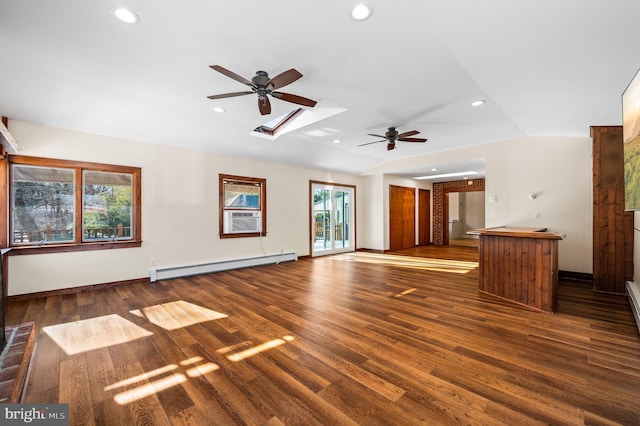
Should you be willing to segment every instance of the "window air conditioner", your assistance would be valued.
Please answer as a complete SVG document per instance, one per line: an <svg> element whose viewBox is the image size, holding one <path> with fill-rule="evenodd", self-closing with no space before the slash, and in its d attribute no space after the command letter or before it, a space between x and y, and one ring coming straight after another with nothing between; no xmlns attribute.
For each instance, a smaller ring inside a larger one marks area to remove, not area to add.
<svg viewBox="0 0 640 426"><path fill-rule="evenodd" d="M261 232L261 227L262 223L260 211L229 210L224 211L223 233L252 233Z"/></svg>

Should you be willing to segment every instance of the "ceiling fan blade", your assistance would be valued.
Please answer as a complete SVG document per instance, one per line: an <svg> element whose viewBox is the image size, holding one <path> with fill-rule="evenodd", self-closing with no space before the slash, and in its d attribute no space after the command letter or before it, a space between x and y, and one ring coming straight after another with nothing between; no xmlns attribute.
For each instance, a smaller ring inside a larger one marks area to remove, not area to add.
<svg viewBox="0 0 640 426"><path fill-rule="evenodd" d="M374 134L367 134L370 136L374 137L385 138L386 140L386 136Z"/></svg>
<svg viewBox="0 0 640 426"><path fill-rule="evenodd" d="M385 139L383 140L382 140L366 143L358 145L359 146L364 146L377 143L383 142L387 142L387 140Z"/></svg>
<svg viewBox="0 0 640 426"><path fill-rule="evenodd" d="M258 105L261 115L269 115L271 112L271 105L269 100L267 96L263 99L258 99Z"/></svg>
<svg viewBox="0 0 640 426"><path fill-rule="evenodd" d="M273 89L278 89L292 83L302 77L302 74L293 68L283 72L272 78L265 85L265 87L269 87L269 85L273 85Z"/></svg>
<svg viewBox="0 0 640 426"><path fill-rule="evenodd" d="M397 138L399 139L415 135L420 133L419 131L414 130L410 131L404 132L398 135Z"/></svg>
<svg viewBox="0 0 640 426"><path fill-rule="evenodd" d="M309 107L314 107L317 103L316 101L296 95L280 92L272 92L271 95L275 98Z"/></svg>
<svg viewBox="0 0 640 426"><path fill-rule="evenodd" d="M211 68L241 83L252 87L256 87L251 81L225 68L218 65L210 65L210 69Z"/></svg>
<svg viewBox="0 0 640 426"><path fill-rule="evenodd" d="M252 94L255 92L250 91L247 91L243 92L235 92L222 94L216 95L207 96L207 98L212 99L217 99L233 97L246 95L248 94Z"/></svg>
<svg viewBox="0 0 640 426"><path fill-rule="evenodd" d="M399 138L396 140L404 142L425 142L428 140L424 138Z"/></svg>

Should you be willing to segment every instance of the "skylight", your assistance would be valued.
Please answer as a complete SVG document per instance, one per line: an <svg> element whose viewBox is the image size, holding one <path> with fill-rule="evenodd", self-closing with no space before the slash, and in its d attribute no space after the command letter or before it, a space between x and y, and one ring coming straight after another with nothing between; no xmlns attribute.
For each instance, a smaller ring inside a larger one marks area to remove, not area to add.
<svg viewBox="0 0 640 426"><path fill-rule="evenodd" d="M255 128L250 134L255 136L273 140L284 134L297 130L346 111L347 109L324 101L321 106L320 102L312 109L298 108L286 114L277 117Z"/></svg>
<svg viewBox="0 0 640 426"><path fill-rule="evenodd" d="M262 133L274 136L286 126L289 124L304 111L301 107L289 113L273 119L266 123L254 129L254 132Z"/></svg>

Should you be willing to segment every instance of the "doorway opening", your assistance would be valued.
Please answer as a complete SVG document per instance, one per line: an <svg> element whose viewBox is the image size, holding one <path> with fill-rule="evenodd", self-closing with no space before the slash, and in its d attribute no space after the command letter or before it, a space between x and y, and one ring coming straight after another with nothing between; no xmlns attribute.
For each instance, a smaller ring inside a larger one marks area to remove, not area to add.
<svg viewBox="0 0 640 426"><path fill-rule="evenodd" d="M447 203L448 219L447 223L448 227L448 242L450 246L463 246L478 247L479 240L478 236L469 232L485 227L485 206L484 201L485 195L485 191L467 191L465 192L450 192L446 193Z"/></svg>
<svg viewBox="0 0 640 426"><path fill-rule="evenodd" d="M475 192L482 192L484 195L485 187L485 178L456 181L438 182L433 184L433 245L449 245L449 225L448 221L449 215L449 206L447 194L452 193ZM484 200L481 205L484 212ZM484 227L484 220L483 223L480 227Z"/></svg>

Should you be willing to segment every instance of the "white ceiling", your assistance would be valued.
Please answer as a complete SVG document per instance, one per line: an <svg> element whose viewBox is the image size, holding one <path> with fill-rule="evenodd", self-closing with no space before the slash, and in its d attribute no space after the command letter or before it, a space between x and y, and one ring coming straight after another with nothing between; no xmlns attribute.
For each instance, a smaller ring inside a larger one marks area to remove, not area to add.
<svg viewBox="0 0 640 426"><path fill-rule="evenodd" d="M386 163L397 173L430 174L433 166L447 172L471 166L483 173L482 160L464 164L424 164L424 170L402 170L402 159L465 146L527 136L588 136L590 125L621 125L620 96L640 65L640 1L636 0L367 0L375 11L369 21L355 22L349 15L354 2L339 0L268 0L187 0L180 2L161 0L0 0L0 114L9 118L80 131L359 174ZM334 107L346 111L270 140L249 135L252 129L297 105L272 98L272 116L260 116L255 94L219 100L207 100L208 95L247 90L243 85L209 68L218 64L250 80L258 69L273 76L294 67L305 76L280 90L316 100L318 112ZM385 143L357 146L375 140L367 133L383 134L389 126L397 126L400 132L417 129L429 140L426 144L398 143L395 151L386 151ZM114 5L125 5L141 16L138 24L128 25L116 20L110 10ZM487 100L481 108L469 105L475 99ZM227 109L224 113L213 112L216 105Z"/></svg>

